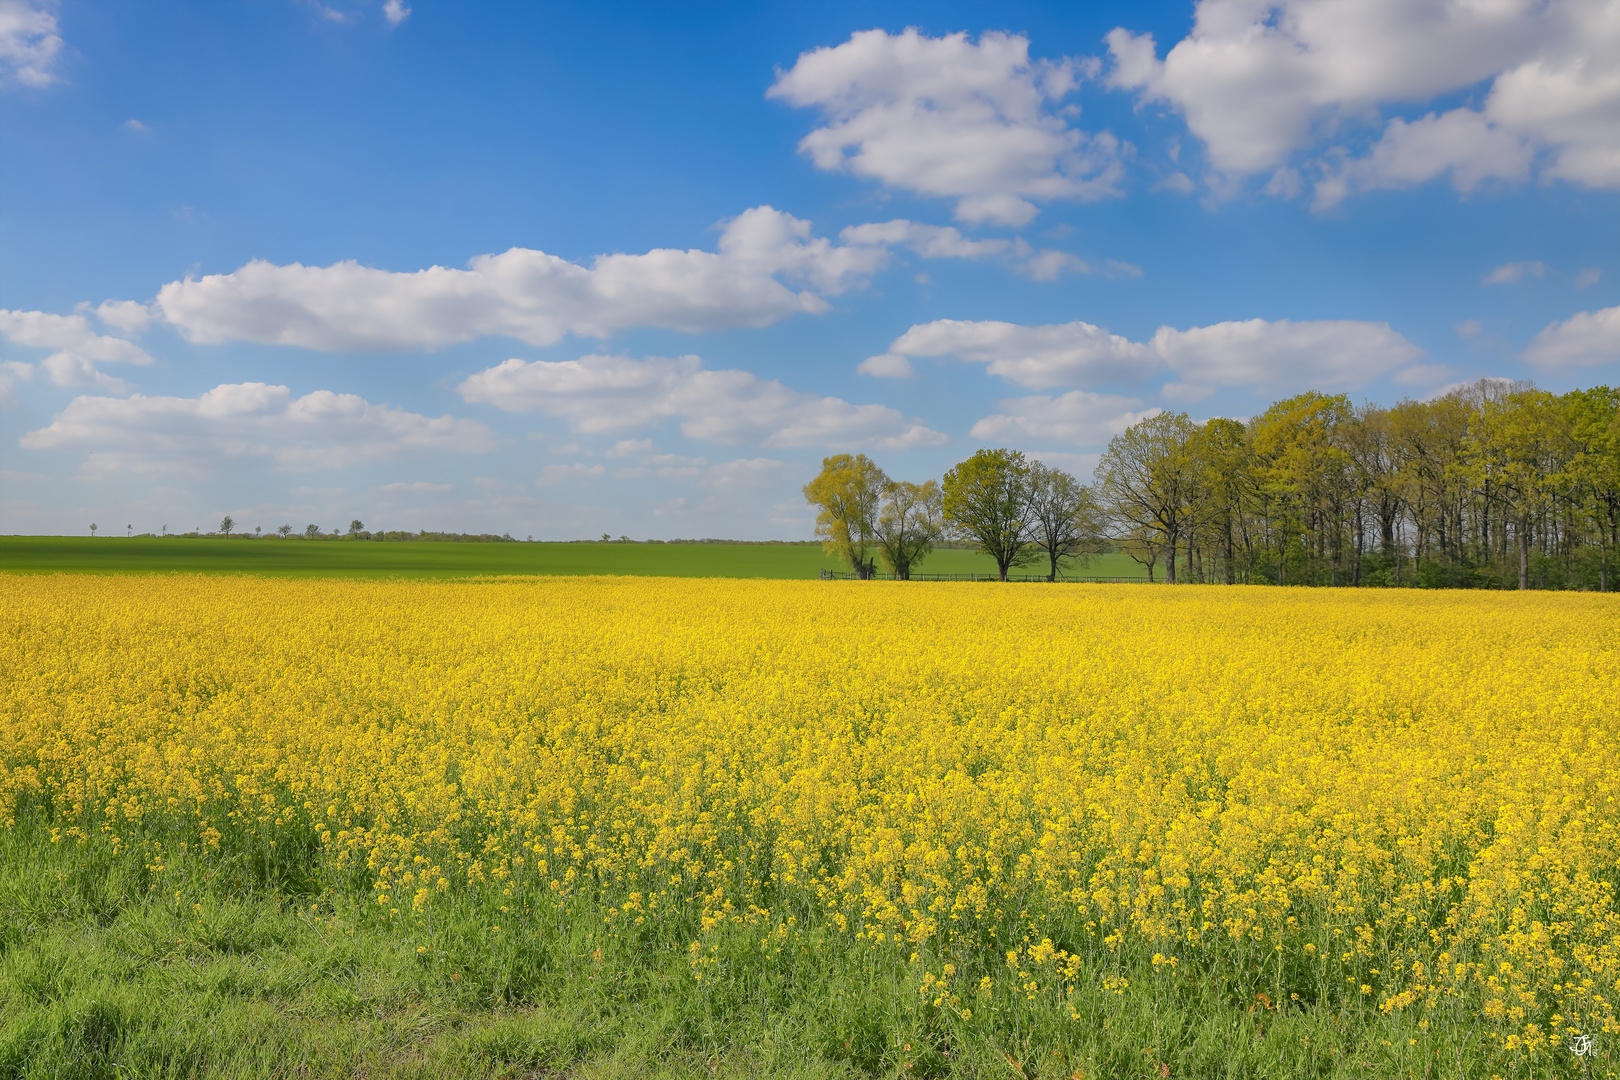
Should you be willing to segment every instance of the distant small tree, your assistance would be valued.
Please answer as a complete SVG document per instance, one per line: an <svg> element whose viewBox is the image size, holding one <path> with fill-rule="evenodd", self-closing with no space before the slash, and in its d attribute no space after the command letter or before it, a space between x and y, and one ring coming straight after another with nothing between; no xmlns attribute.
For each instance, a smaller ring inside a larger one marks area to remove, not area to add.
<svg viewBox="0 0 1620 1080"><path fill-rule="evenodd" d="M92 537L94 537L97 531L99 526L94 522L89 525L89 527Z"/></svg>
<svg viewBox="0 0 1620 1080"><path fill-rule="evenodd" d="M228 537L235 525L233 518L229 515L225 515L221 520L219 527L219 532Z"/></svg>
<svg viewBox="0 0 1620 1080"><path fill-rule="evenodd" d="M995 560L1001 580L1005 581L1010 567L1028 562L1037 554L1031 543L1034 519L1029 499L1030 468L1021 452L1008 449L983 449L951 469L943 476L943 506L945 522L958 536L975 542L978 550Z"/></svg>
<svg viewBox="0 0 1620 1080"><path fill-rule="evenodd" d="M1035 461L1030 464L1029 499L1033 517L1033 543L1047 554L1050 564L1049 581L1056 581L1060 560L1066 557L1086 558L1104 551L1106 524L1100 503L1091 489L1066 472Z"/></svg>
<svg viewBox="0 0 1620 1080"><path fill-rule="evenodd" d="M284 539L288 537L292 531L290 524L283 524L276 530L278 535Z"/></svg>
<svg viewBox="0 0 1620 1080"><path fill-rule="evenodd" d="M167 537L167 527L165 523L161 528L161 535Z"/></svg>
<svg viewBox="0 0 1620 1080"><path fill-rule="evenodd" d="M127 536L133 536L133 528L132 524L126 524L126 532Z"/></svg>
<svg viewBox="0 0 1620 1080"><path fill-rule="evenodd" d="M609 542L611 538L609 533L604 532L601 536L601 542Z"/></svg>
<svg viewBox="0 0 1620 1080"><path fill-rule="evenodd" d="M875 571L875 549L878 545L878 521L881 499L890 482L882 469L864 455L840 454L824 458L821 472L802 489L807 502L818 509L815 533L823 539L824 552L848 560L859 578L868 580Z"/></svg>
<svg viewBox="0 0 1620 1080"><path fill-rule="evenodd" d="M312 540L317 538L321 535L321 531L318 525L312 523L307 525L304 531L304 538L308 540Z"/></svg>
<svg viewBox="0 0 1620 1080"><path fill-rule="evenodd" d="M943 535L942 497L937 481L929 480L920 485L902 481L889 483L875 529L880 555L898 579L909 580L915 566L927 556Z"/></svg>
<svg viewBox="0 0 1620 1080"><path fill-rule="evenodd" d="M349 536L356 536L365 529L363 523L360 519L356 518L351 520L348 530Z"/></svg>

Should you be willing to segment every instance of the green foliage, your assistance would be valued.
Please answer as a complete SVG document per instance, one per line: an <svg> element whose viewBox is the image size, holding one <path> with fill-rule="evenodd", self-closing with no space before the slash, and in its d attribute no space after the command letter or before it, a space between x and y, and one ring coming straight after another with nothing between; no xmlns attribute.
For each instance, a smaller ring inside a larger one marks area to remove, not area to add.
<svg viewBox="0 0 1620 1080"><path fill-rule="evenodd" d="M1021 451L1003 449L982 449L947 472L942 483L944 523L959 537L973 542L979 551L995 561L1000 578L1005 580L1010 567L1032 561L1038 554L1031 543L1036 515L1030 503L1030 467Z"/></svg>
<svg viewBox="0 0 1620 1080"><path fill-rule="evenodd" d="M822 538L825 552L845 561L863 578L871 576L875 569L875 552L880 545L879 522L882 501L891 483L885 473L864 454L839 454L823 459L821 472L802 488L805 499L817 509L816 535Z"/></svg>
<svg viewBox="0 0 1620 1080"><path fill-rule="evenodd" d="M879 551L886 566L901 580L909 580L913 569L925 559L944 535L942 497L938 483L929 479L920 485L902 481L890 482L885 488L882 506L875 528Z"/></svg>
<svg viewBox="0 0 1620 1080"><path fill-rule="evenodd" d="M1431 401L1354 408L1347 397L1310 392L1280 401L1246 423L1218 418L1196 426L1183 414L1159 414L1114 437L1098 465L1098 485L1118 547L1152 571L1162 558L1167 579L1282 584L1509 588L1613 588L1612 561L1620 542L1620 392L1603 386L1555 396L1525 384L1485 379Z"/></svg>

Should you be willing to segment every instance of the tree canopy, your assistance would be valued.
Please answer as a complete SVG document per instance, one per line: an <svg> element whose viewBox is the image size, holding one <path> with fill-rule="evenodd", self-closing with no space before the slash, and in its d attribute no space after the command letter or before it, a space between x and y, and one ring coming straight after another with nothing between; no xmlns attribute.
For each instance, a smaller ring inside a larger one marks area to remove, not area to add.
<svg viewBox="0 0 1620 1080"><path fill-rule="evenodd" d="M875 570L875 557L879 543L879 516L882 498L890 482L884 471L863 454L838 454L823 459L821 472L802 489L805 499L818 509L815 529L827 553L849 562L860 577L871 577Z"/></svg>
<svg viewBox="0 0 1620 1080"><path fill-rule="evenodd" d="M944 474L943 483L943 510L946 523L958 537L969 540L996 562L1000 579L1006 580L1010 567L1023 564L1037 556L1031 544L1036 516L1030 502L1030 467L1021 451L1005 449L982 449Z"/></svg>

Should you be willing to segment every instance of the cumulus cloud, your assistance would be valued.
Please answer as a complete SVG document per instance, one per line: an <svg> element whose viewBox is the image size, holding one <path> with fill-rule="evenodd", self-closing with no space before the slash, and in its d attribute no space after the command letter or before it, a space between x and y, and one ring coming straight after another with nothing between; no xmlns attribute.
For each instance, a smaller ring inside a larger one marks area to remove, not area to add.
<svg viewBox="0 0 1620 1080"><path fill-rule="evenodd" d="M390 272L347 261L320 268L255 260L233 272L168 283L160 290L155 306L192 341L206 343L245 340L331 351L431 349L488 335L508 336L535 345L550 345L569 335L602 338L635 326L698 332L732 327L769 325L799 313L827 312L828 298L861 286L891 259L891 245L905 245L925 257L977 257L1005 250L1007 241L967 241L956 229L898 221L846 228L842 245L811 234L811 223L762 205L723 223L716 251L657 249L645 253L601 255L584 265L524 247L471 259L466 270L435 266L416 272Z"/></svg>
<svg viewBox="0 0 1620 1080"><path fill-rule="evenodd" d="M1483 115L1464 107L1442 114L1433 114L1408 122L1400 118L1391 119L1378 143L1365 156L1344 162L1316 185L1313 207L1319 209L1331 208L1354 191L1402 188L1426 182L1449 172L1453 187L1460 193L1469 193L1485 180L1520 181L1528 178L1535 149L1529 139L1489 123Z"/></svg>
<svg viewBox="0 0 1620 1080"><path fill-rule="evenodd" d="M1331 205L1352 191L1415 184L1449 172L1454 185L1465 192L1485 179L1518 180L1529 176L1537 154L1543 159L1541 174L1595 187L1620 187L1620 23L1611 4L1581 0L1504 0L1492 3L1455 3L1442 0L1199 0L1192 31L1160 60L1154 39L1119 28L1109 34L1110 84L1171 105L1204 142L1213 168L1224 174L1261 174L1285 167L1296 154L1382 122L1384 130L1371 151L1356 157L1339 148L1315 164L1324 174L1317 205ZM1383 122L1381 109L1426 101L1488 82L1483 104Z"/></svg>
<svg viewBox="0 0 1620 1080"><path fill-rule="evenodd" d="M869 357L861 362L857 367L858 374L881 378L907 378L914 375L914 368L906 356L890 353Z"/></svg>
<svg viewBox="0 0 1620 1080"><path fill-rule="evenodd" d="M1091 135L1073 128L1051 108L1076 88L1088 69L1075 60L1030 60L1027 37L987 31L975 42L962 32L932 39L911 28L898 35L876 29L855 33L846 43L803 53L791 69L781 73L766 95L794 106L819 108L825 123L801 140L800 148L819 169L852 173L919 194L956 199L956 216L963 221L1023 225L1037 214L1033 200L1093 200L1115 195L1123 173L1120 144L1107 132Z"/></svg>
<svg viewBox="0 0 1620 1080"><path fill-rule="evenodd" d="M887 222L863 224L844 228L839 235L847 244L872 246L881 245L903 246L925 257L977 258L1003 253L1012 248L1012 242L1004 239L969 240L955 227L929 225L902 219Z"/></svg>
<svg viewBox="0 0 1620 1080"><path fill-rule="evenodd" d="M133 301L123 301L107 300L96 306L93 310L98 319L104 324L127 335L139 335L147 328L153 317L153 313L146 305ZM80 307L88 308L88 304Z"/></svg>
<svg viewBox="0 0 1620 1080"><path fill-rule="evenodd" d="M402 0L386 0L383 6L383 14L390 26L396 27L405 21L411 13L411 7Z"/></svg>
<svg viewBox="0 0 1620 1080"><path fill-rule="evenodd" d="M30 87L44 87L60 80L54 69L63 45L51 2L31 3L26 0L0 0L0 83L11 82Z"/></svg>
<svg viewBox="0 0 1620 1080"><path fill-rule="evenodd" d="M1620 305L1593 312L1580 312L1566 320L1548 325L1531 342L1524 354L1524 359L1537 367L1555 369L1587 367L1620 361Z"/></svg>
<svg viewBox="0 0 1620 1080"><path fill-rule="evenodd" d="M1254 319L1181 330L1162 326L1148 342L1138 343L1086 322L1033 326L993 321L942 320L914 326L890 345L887 355L866 361L876 368L896 357L947 356L986 365L988 373L1033 390L1091 382L1137 381L1166 370L1179 377L1163 389L1168 398L1193 401L1222 388L1250 386L1268 390L1305 385L1328 390L1360 388L1384 373L1412 364L1423 352L1386 324L1339 320L1295 322Z"/></svg>
<svg viewBox="0 0 1620 1080"><path fill-rule="evenodd" d="M0 363L0 406L9 407L15 403L14 389L17 383L32 381L34 373L33 365L21 362L7 361Z"/></svg>
<svg viewBox="0 0 1620 1080"><path fill-rule="evenodd" d="M1517 283L1527 276L1538 278L1544 277L1548 269L1545 263L1537 262L1511 262L1500 265L1491 270L1483 279L1485 285Z"/></svg>
<svg viewBox="0 0 1620 1080"><path fill-rule="evenodd" d="M1393 370L1414 364L1424 353L1386 323L1333 320L1269 322L1258 318L1245 321L1232 321L1181 331L1161 326L1150 343L1153 350L1178 378L1162 390L1172 400L1196 401L1222 388L1251 387L1271 392L1304 387L1328 391L1356 389Z"/></svg>
<svg viewBox="0 0 1620 1080"><path fill-rule="evenodd" d="M96 365L102 363L151 364L153 358L134 343L122 338L99 334L92 329L87 318L81 314L63 315L34 311L0 310L0 337L14 345L51 351L38 365L56 386L94 386L113 393L128 393L128 384L101 371ZM126 313L120 308L113 314L118 317Z"/></svg>
<svg viewBox="0 0 1620 1080"><path fill-rule="evenodd" d="M978 421L969 432L974 438L1018 442L1029 440L1055 440L1078 445L1096 445L1123 431L1131 425L1162 412L1157 408L1139 409L1143 402L1134 398L1073 390L1058 396L1031 396L1004 400L998 403L1001 411Z"/></svg>
<svg viewBox="0 0 1620 1080"><path fill-rule="evenodd" d="M490 452L497 445L492 431L480 422L444 416L434 418L367 401L355 395L318 391L294 398L287 387L261 383L222 384L194 398L135 395L126 399L76 396L49 426L25 434L18 442L27 449L84 451L86 468L94 472L135 471L211 472L222 461L259 461L287 470L316 470L396 457L414 451Z"/></svg>
<svg viewBox="0 0 1620 1080"><path fill-rule="evenodd" d="M599 433L653 427L673 418L686 437L718 443L755 443L778 447L813 446L899 448L943 443L946 437L884 405L854 405L840 399L792 390L775 380L762 380L745 370L705 370L699 357L633 359L621 356L589 355L573 361L553 362L512 359L467 378L458 389L465 400L517 412L535 412L565 420L576 432Z"/></svg>
<svg viewBox="0 0 1620 1080"><path fill-rule="evenodd" d="M996 321L971 321L947 319L913 326L891 344L886 357L867 360L875 369L909 357L953 357L971 363L985 363L989 373L1035 390L1087 382L1134 380L1153 374L1161 364L1150 348L1085 322L1035 326Z"/></svg>

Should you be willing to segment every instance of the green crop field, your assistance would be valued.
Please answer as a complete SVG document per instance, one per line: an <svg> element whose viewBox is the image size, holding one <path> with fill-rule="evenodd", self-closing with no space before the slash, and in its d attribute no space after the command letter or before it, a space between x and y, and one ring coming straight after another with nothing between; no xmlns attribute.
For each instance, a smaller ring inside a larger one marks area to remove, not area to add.
<svg viewBox="0 0 1620 1080"><path fill-rule="evenodd" d="M241 573L284 577L447 578L499 575L635 575L681 577L814 578L821 569L848 569L812 544L511 543L434 542L376 542L344 540L68 537L0 536L0 571L32 573ZM947 549L934 552L920 568L927 573L995 573L993 561L974 551ZM1143 570L1126 556L1105 554L1083 567L1068 567L1070 575L1140 577ZM1034 575L1045 570L1043 561L1017 571Z"/></svg>

